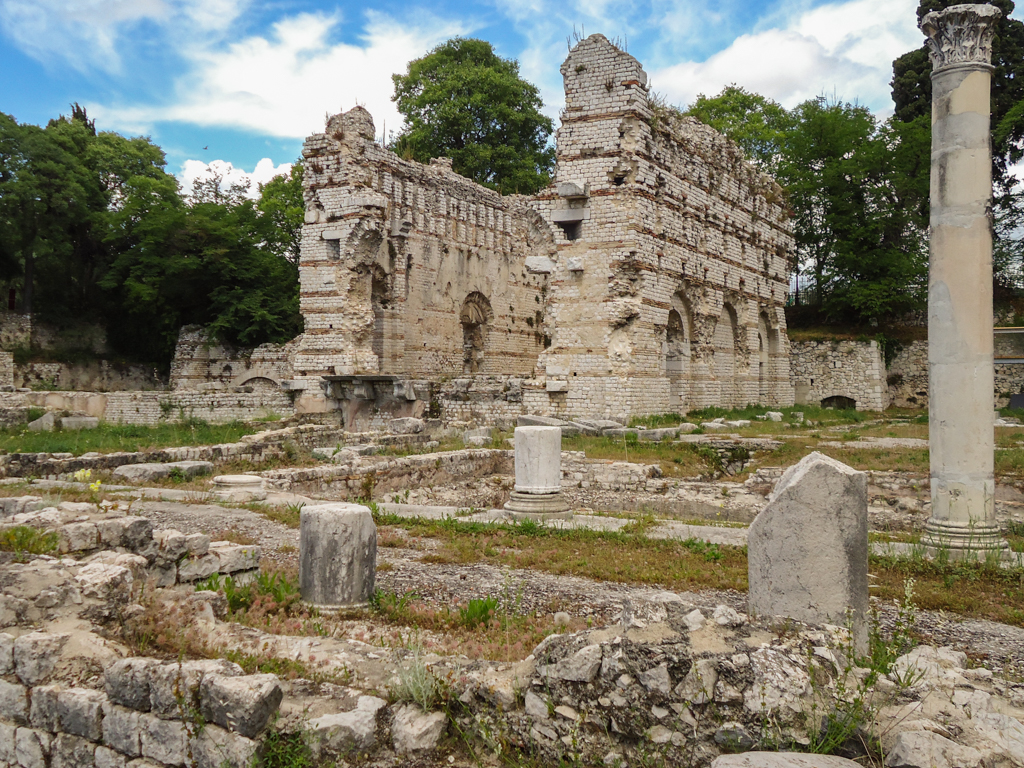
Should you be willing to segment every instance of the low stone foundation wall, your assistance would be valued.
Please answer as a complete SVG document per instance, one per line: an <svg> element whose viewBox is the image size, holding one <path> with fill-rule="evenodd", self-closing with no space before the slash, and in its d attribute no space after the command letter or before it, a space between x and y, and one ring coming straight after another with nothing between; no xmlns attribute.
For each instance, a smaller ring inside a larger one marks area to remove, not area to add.
<svg viewBox="0 0 1024 768"><path fill-rule="evenodd" d="M859 410L881 411L889 404L886 370L878 342L837 341L823 341L791 342L790 367L797 404L821 404L823 400L837 396L855 401L855 407Z"/></svg>

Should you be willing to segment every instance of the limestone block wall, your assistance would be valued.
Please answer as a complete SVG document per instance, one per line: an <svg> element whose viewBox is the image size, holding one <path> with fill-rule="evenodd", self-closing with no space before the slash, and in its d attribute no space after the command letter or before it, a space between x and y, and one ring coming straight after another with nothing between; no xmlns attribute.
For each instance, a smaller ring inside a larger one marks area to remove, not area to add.
<svg viewBox="0 0 1024 768"><path fill-rule="evenodd" d="M258 761L258 736L279 706L283 694L276 677L264 674L246 676L238 665L220 659L179 662L137 657L114 662L104 670L101 688L71 687L52 682L62 649L69 643L70 634L33 632L18 637L0 633L0 647L7 651L0 656L0 764L21 768L44 768L48 766L108 766L122 768L129 763L162 768L187 765L196 768L244 768ZM253 702L244 698L245 693L267 712L253 716Z"/></svg>
<svg viewBox="0 0 1024 768"><path fill-rule="evenodd" d="M888 368L887 377L890 404L900 407L928 407L928 341L919 340L906 344L896 352ZM999 391L998 382L995 390Z"/></svg>
<svg viewBox="0 0 1024 768"><path fill-rule="evenodd" d="M181 329L171 365L170 389L221 389L234 386L249 386L265 389L279 388L281 382L292 378L294 357L298 347L297 339L282 345L267 343L252 349L234 348L211 339L205 329L198 326L186 326Z"/></svg>
<svg viewBox="0 0 1024 768"><path fill-rule="evenodd" d="M0 348L8 350L18 347L29 347L32 341L32 320L31 316L4 311L0 313Z"/></svg>
<svg viewBox="0 0 1024 768"><path fill-rule="evenodd" d="M790 366L797 404L820 404L822 400L836 396L854 399L858 410L884 410L889 404L887 376L880 347L876 341L864 342L837 340L835 341L791 342Z"/></svg>
<svg viewBox="0 0 1024 768"><path fill-rule="evenodd" d="M558 260L552 271L547 318L552 342L540 359L547 378L570 379L567 403L583 388L596 412L628 414L684 410L709 405L735 406L756 402L791 404L784 308L788 262L794 246L778 186L746 163L738 147L697 121L672 115L650 103L647 77L638 61L596 34L575 46L562 67L567 104L557 136L556 184L536 198L533 205L557 228Z"/></svg>
<svg viewBox="0 0 1024 768"><path fill-rule="evenodd" d="M427 165L406 161L375 143L373 121L363 108L330 118L325 133L311 136L304 145L304 182L307 208L300 263L301 307L306 322L295 365L299 378L338 374L392 374L421 378L447 375L532 373L544 342L542 288L546 276L527 269L526 258L554 252L552 234L521 196L503 197L452 172L450 162L439 160Z"/></svg>
<svg viewBox="0 0 1024 768"><path fill-rule="evenodd" d="M13 384L18 387L27 387L39 389L49 388L71 390L116 391L143 390L162 390L166 388L166 381L155 367L141 364L114 363L106 359L83 363L53 363L35 362L13 367Z"/></svg>
<svg viewBox="0 0 1024 768"><path fill-rule="evenodd" d="M0 354L0 386L13 386L15 382L15 370L13 354L9 352L2 351Z"/></svg>

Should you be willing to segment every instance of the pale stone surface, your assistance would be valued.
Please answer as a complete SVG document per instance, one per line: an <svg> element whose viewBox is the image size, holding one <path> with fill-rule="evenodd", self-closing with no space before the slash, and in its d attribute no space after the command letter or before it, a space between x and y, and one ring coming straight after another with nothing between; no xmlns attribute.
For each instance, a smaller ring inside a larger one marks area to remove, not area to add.
<svg viewBox="0 0 1024 768"><path fill-rule="evenodd" d="M602 650L599 645L589 645L579 650L573 655L553 664L537 667L543 677L551 677L563 680L577 682L592 682L601 668Z"/></svg>
<svg viewBox="0 0 1024 768"><path fill-rule="evenodd" d="M201 712L206 720L238 733L248 738L255 738L265 727L281 703L283 692L276 677L271 674L257 674L238 677L231 677L212 674L204 676L200 688Z"/></svg>
<svg viewBox="0 0 1024 768"><path fill-rule="evenodd" d="M95 753L95 764L96 768L125 768L127 760L125 756L110 748L103 746L97 746Z"/></svg>
<svg viewBox="0 0 1024 768"><path fill-rule="evenodd" d="M443 712L426 713L415 704L408 704L395 712L392 728L392 740L394 749L397 754L406 754L434 750L447 724L447 715Z"/></svg>
<svg viewBox="0 0 1024 768"><path fill-rule="evenodd" d="M309 729L312 735L311 746L316 757L325 752L333 754L343 754L353 749L372 749L376 744L376 722L378 712L388 704L383 700L372 696L360 696L356 708L352 711L326 715L310 720Z"/></svg>
<svg viewBox="0 0 1024 768"><path fill-rule="evenodd" d="M253 740L211 724L206 724L196 740L192 750L195 763L195 768L250 768L254 765L260 744Z"/></svg>
<svg viewBox="0 0 1024 768"><path fill-rule="evenodd" d="M562 430L555 426L518 426L514 432L515 477L515 487L510 499L505 505L505 509L514 516L547 518L571 517L571 512L561 493L561 448Z"/></svg>
<svg viewBox="0 0 1024 768"><path fill-rule="evenodd" d="M56 418L53 412L48 412L41 417L31 422L27 426L28 431L54 431L56 424Z"/></svg>
<svg viewBox="0 0 1024 768"><path fill-rule="evenodd" d="M0 717L21 724L27 724L29 720L29 703L26 687L0 679Z"/></svg>
<svg viewBox="0 0 1024 768"><path fill-rule="evenodd" d="M160 665L156 659L133 657L119 660L104 669L104 683L107 696L113 702L140 711L149 711L151 705L150 688L151 672Z"/></svg>
<svg viewBox="0 0 1024 768"><path fill-rule="evenodd" d="M224 574L232 574L239 571L252 570L258 568L261 554L261 547L253 545L241 545L225 541L211 542L210 553L218 559L217 572Z"/></svg>
<svg viewBox="0 0 1024 768"><path fill-rule="evenodd" d="M164 764L184 766L188 759L188 733L183 723L176 720L163 720L151 714L139 714L140 743L142 756Z"/></svg>
<svg viewBox="0 0 1024 768"><path fill-rule="evenodd" d="M15 734L15 746L17 762L22 768L47 768L52 740L51 734L34 729L19 727Z"/></svg>
<svg viewBox="0 0 1024 768"><path fill-rule="evenodd" d="M390 420L388 424L389 431L395 434L417 434L423 432L425 425L422 419L411 417L403 417Z"/></svg>
<svg viewBox="0 0 1024 768"><path fill-rule="evenodd" d="M0 721L0 763L13 763L17 761L15 743L15 738L16 726Z"/></svg>
<svg viewBox="0 0 1024 768"><path fill-rule="evenodd" d="M137 757L141 756L140 733L140 713L131 709L109 703L104 706L104 716L102 721L103 743L130 757Z"/></svg>
<svg viewBox="0 0 1024 768"><path fill-rule="evenodd" d="M96 744L79 736L63 733L56 735L52 743L50 768L93 768L95 761Z"/></svg>
<svg viewBox="0 0 1024 768"><path fill-rule="evenodd" d="M32 632L16 639L13 653L16 672L21 681L28 685L36 685L44 682L52 673L69 638L67 633L54 634L39 632Z"/></svg>
<svg viewBox="0 0 1024 768"><path fill-rule="evenodd" d="M85 416L68 416L60 419L61 429L70 430L96 429L99 425L99 420L97 417Z"/></svg>
<svg viewBox="0 0 1024 768"><path fill-rule="evenodd" d="M833 755L822 755L791 752L746 752L741 754L723 755L716 758L711 764L711 768L860 768L860 764L848 759Z"/></svg>
<svg viewBox="0 0 1024 768"><path fill-rule="evenodd" d="M769 503L751 525L748 537L749 613L759 616L784 616L811 623L852 624L855 645L861 653L867 650L867 610L868 604L867 475L814 451L785 472L771 496Z"/></svg>
<svg viewBox="0 0 1024 768"><path fill-rule="evenodd" d="M960 745L938 734L925 731L909 731L897 735L894 746L885 757L885 765L889 768L976 768L982 764L983 756L980 752L972 748Z"/></svg>
<svg viewBox="0 0 1024 768"><path fill-rule="evenodd" d="M316 605L331 606L356 605L366 603L374 592L377 540L376 527L369 509L363 505L341 503L312 506L304 506L300 513L300 589L303 599Z"/></svg>
<svg viewBox="0 0 1024 768"><path fill-rule="evenodd" d="M102 736L103 705L107 702L107 698L103 692L89 689L69 689L60 692L57 696L57 707L60 729L64 732L94 741L99 741Z"/></svg>
<svg viewBox="0 0 1024 768"><path fill-rule="evenodd" d="M224 677L236 677L243 674L243 670L235 663L222 659L204 659L173 663L162 664L151 668L149 675L149 686L151 706L153 713L164 718L182 718L182 697L193 701L198 700L202 681L209 675L218 675Z"/></svg>
<svg viewBox="0 0 1024 768"><path fill-rule="evenodd" d="M213 478L212 492L214 497L219 500L236 503L245 503L253 501L260 501L266 499L267 495L262 478L251 475L221 475Z"/></svg>
<svg viewBox="0 0 1024 768"><path fill-rule="evenodd" d="M991 215L990 60L994 25L1002 12L990 5L958 5L928 14L920 21L932 59L932 143L928 329L931 510L922 543L936 549L947 549L953 558L984 556L985 552L1009 553L995 518L993 399L994 375Z"/></svg>

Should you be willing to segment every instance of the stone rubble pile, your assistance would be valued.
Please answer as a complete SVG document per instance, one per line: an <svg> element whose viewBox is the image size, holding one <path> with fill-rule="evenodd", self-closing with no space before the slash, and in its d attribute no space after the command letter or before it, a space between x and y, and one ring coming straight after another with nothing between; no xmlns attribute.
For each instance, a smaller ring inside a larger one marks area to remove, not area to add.
<svg viewBox="0 0 1024 768"><path fill-rule="evenodd" d="M0 499L0 531L20 526L26 526L57 534L57 554L64 556L73 555L80 560L62 557L60 567L74 570L80 566L101 565L126 568L143 581L152 580L158 588L181 582L194 582L216 574L245 577L258 570L261 547L223 541L211 542L209 536L202 534L185 535L173 529L155 530L150 519L128 514L130 505L121 505L62 502L55 506L46 506L40 497L26 496ZM49 562L55 559L41 556L39 562Z"/></svg>

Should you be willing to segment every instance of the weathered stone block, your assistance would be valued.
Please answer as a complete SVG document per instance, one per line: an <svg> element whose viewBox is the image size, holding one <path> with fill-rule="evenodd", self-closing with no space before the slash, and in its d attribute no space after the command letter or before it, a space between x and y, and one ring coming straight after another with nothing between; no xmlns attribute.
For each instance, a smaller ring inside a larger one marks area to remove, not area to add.
<svg viewBox="0 0 1024 768"><path fill-rule="evenodd" d="M200 557L187 557L178 564L177 577L180 582L191 582L204 579L217 572L219 561L215 554L209 553Z"/></svg>
<svg viewBox="0 0 1024 768"><path fill-rule="evenodd" d="M392 419L388 424L389 431L395 434L417 434L423 432L424 428L424 420L411 417L400 418Z"/></svg>
<svg viewBox="0 0 1024 768"><path fill-rule="evenodd" d="M13 654L16 674L26 685L37 685L46 681L55 668L69 636L65 633L57 634L34 632L19 637L15 640Z"/></svg>
<svg viewBox="0 0 1024 768"><path fill-rule="evenodd" d="M47 412L43 416L28 423L27 428L30 431L54 431L56 424L56 417L53 412Z"/></svg>
<svg viewBox="0 0 1024 768"><path fill-rule="evenodd" d="M210 543L210 553L218 559L217 572L223 574L229 574L258 568L261 554L261 548L253 545L240 545L229 542L221 541Z"/></svg>
<svg viewBox="0 0 1024 768"><path fill-rule="evenodd" d="M58 551L63 553L95 550L100 544L99 532L96 525L91 522L82 522L62 526L59 530Z"/></svg>
<svg viewBox="0 0 1024 768"><path fill-rule="evenodd" d="M978 750L958 744L938 734L925 731L911 731L898 734L892 748L886 756L885 765L889 768L974 768L984 765L984 756Z"/></svg>
<svg viewBox="0 0 1024 768"><path fill-rule="evenodd" d="M366 603L374 592L377 540L376 529L370 510L366 507L354 504L336 503L303 507L300 513L300 590L303 599L316 605L331 606L356 605Z"/></svg>
<svg viewBox="0 0 1024 768"><path fill-rule="evenodd" d="M78 736L64 733L60 733L54 737L51 747L51 768L92 768L95 764L95 756L96 746L93 742Z"/></svg>
<svg viewBox="0 0 1024 768"><path fill-rule="evenodd" d="M191 534L186 536L186 544L189 555L196 558L205 556L208 553L211 541L209 536L205 534Z"/></svg>
<svg viewBox="0 0 1024 768"><path fill-rule="evenodd" d="M122 529L121 546L134 552L142 551L152 543L153 522L147 518L135 516L128 516L120 519Z"/></svg>
<svg viewBox="0 0 1024 768"><path fill-rule="evenodd" d="M68 416L60 419L62 429L71 430L96 429L99 425L99 418L90 416Z"/></svg>
<svg viewBox="0 0 1024 768"><path fill-rule="evenodd" d="M720 755L711 764L711 768L854 768L860 764L851 760L833 755L806 754L793 752L747 752L740 754Z"/></svg>
<svg viewBox="0 0 1024 768"><path fill-rule="evenodd" d="M549 677L574 682L592 682L596 677L600 669L602 660L602 648L597 644L584 647L571 656L549 665L538 667L538 672L544 677Z"/></svg>
<svg viewBox="0 0 1024 768"><path fill-rule="evenodd" d="M200 688L201 711L204 719L253 739L262 731L278 708L283 697L283 692L275 675L262 674L233 677L212 674L203 678Z"/></svg>
<svg viewBox="0 0 1024 768"><path fill-rule="evenodd" d="M26 687L0 679L0 717L21 724L29 724L29 706L28 693Z"/></svg>
<svg viewBox="0 0 1024 768"><path fill-rule="evenodd" d="M154 667L150 672L150 698L152 712L160 717L170 719L180 719L200 702L200 685L205 675L217 674L226 677L241 676L242 670L238 665L223 659L210 659L164 664Z"/></svg>
<svg viewBox="0 0 1024 768"><path fill-rule="evenodd" d="M430 751L436 748L438 742L447 724L447 717L444 712L424 712L419 706L411 704L400 708L396 711L392 727L392 738L394 749L397 754L405 754Z"/></svg>
<svg viewBox="0 0 1024 768"><path fill-rule="evenodd" d="M156 659L134 657L118 660L104 669L105 692L111 701L138 711L149 711L151 705L150 686L152 671L160 665Z"/></svg>
<svg viewBox="0 0 1024 768"><path fill-rule="evenodd" d="M140 713L134 710L108 703L103 706L102 734L104 743L121 753L133 757L141 756L140 735Z"/></svg>
<svg viewBox="0 0 1024 768"><path fill-rule="evenodd" d="M179 766L185 765L188 759L188 733L182 721L160 719L152 714L139 714L139 723L140 743L142 755L160 763Z"/></svg>
<svg viewBox="0 0 1024 768"><path fill-rule="evenodd" d="M125 464L116 468L112 474L115 479L124 482L135 483L150 482L166 478L170 475L170 469L167 464L159 463Z"/></svg>
<svg viewBox="0 0 1024 768"><path fill-rule="evenodd" d="M100 691L84 689L69 689L60 692L57 697L57 706L61 731L94 741L99 741L102 737L102 728L103 706L107 701L106 695Z"/></svg>
<svg viewBox="0 0 1024 768"><path fill-rule="evenodd" d="M47 732L34 729L19 727L15 735L15 746L17 762L22 768L47 768L53 736Z"/></svg>
<svg viewBox="0 0 1024 768"><path fill-rule="evenodd" d="M63 688L59 685L43 685L34 687L31 692L30 723L33 728L54 732L60 728L59 696Z"/></svg>
<svg viewBox="0 0 1024 768"><path fill-rule="evenodd" d="M868 604L867 475L814 451L784 473L766 507L752 523L748 537L749 613L760 616L784 616L813 624L828 623L852 626L855 646L860 653L867 652L867 610Z"/></svg>
<svg viewBox="0 0 1024 768"><path fill-rule="evenodd" d="M134 579L133 578L130 569L122 566L98 562L92 562L82 567L76 575L75 579L83 594L87 597L109 601L114 601L121 605L128 604Z"/></svg>
<svg viewBox="0 0 1024 768"><path fill-rule="evenodd" d="M14 658L13 654L15 638L11 635L6 633L0 633L0 675L5 675L12 674L14 670Z"/></svg>
<svg viewBox="0 0 1024 768"><path fill-rule="evenodd" d="M157 546L156 563L167 564L175 563L188 552L186 536L179 531L171 529L153 531L153 540Z"/></svg>
<svg viewBox="0 0 1024 768"><path fill-rule="evenodd" d="M15 737L16 729L16 725L7 724L0 721L0 763L16 763L17 758L16 753L16 742Z"/></svg>
<svg viewBox="0 0 1024 768"><path fill-rule="evenodd" d="M114 750L104 746L97 746L94 758L95 764L95 768L125 768L127 760L125 756Z"/></svg>
<svg viewBox="0 0 1024 768"><path fill-rule="evenodd" d="M377 713L386 706L386 702L376 697L368 696L360 696L356 709L348 712L325 715L309 721L309 728L311 735L311 747L317 759L323 754L343 754L355 749L372 749L376 744Z"/></svg>
<svg viewBox="0 0 1024 768"><path fill-rule="evenodd" d="M193 748L193 755L195 762L195 768L250 768L254 765L259 746L258 742L211 724L207 724L196 739Z"/></svg>

